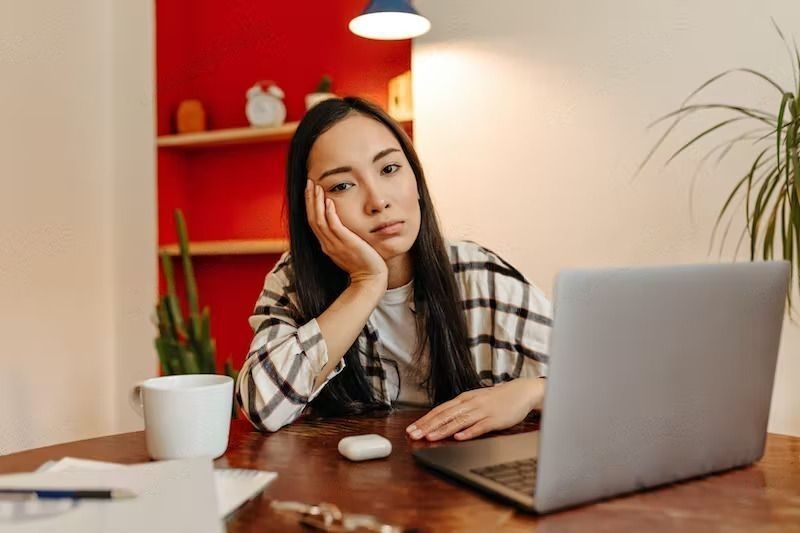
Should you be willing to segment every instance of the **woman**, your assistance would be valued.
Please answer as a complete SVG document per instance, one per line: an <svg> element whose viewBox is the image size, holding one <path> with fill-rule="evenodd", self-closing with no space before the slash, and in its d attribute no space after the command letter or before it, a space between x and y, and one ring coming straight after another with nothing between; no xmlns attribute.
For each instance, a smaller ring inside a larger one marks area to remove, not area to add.
<svg viewBox="0 0 800 533"><path fill-rule="evenodd" d="M515 425L540 406L544 395L547 343L550 327L550 306L544 295L515 269L492 252L472 242L445 243L441 235L420 163L411 142L399 126L378 107L358 97L326 100L312 108L302 120L291 142L287 168L287 183L290 247L267 276L250 323L256 334L237 382L237 399L251 423L261 430L274 431L296 419L307 408L322 416L351 415L399 404L436 407L407 428L410 438L436 440L451 436L462 440Z"/></svg>

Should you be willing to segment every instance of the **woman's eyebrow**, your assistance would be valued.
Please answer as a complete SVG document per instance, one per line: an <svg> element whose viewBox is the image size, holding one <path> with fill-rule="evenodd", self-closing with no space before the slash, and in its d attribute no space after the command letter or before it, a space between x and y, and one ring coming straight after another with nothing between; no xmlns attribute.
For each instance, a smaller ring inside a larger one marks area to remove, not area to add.
<svg viewBox="0 0 800 533"><path fill-rule="evenodd" d="M322 181L325 178L331 175L339 173L346 173L352 171L352 167L346 166L348 167L339 167L332 169L326 171L322 173L318 179L318 181Z"/></svg>
<svg viewBox="0 0 800 533"><path fill-rule="evenodd" d="M384 157L390 153L394 152L398 152L401 151L397 148L387 148L377 153L373 159L373 162L376 162L383 157Z"/></svg>

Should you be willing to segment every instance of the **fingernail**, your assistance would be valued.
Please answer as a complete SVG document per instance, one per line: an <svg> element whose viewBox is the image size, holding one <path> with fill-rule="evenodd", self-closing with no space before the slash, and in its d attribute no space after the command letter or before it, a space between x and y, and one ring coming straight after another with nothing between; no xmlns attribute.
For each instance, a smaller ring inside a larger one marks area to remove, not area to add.
<svg viewBox="0 0 800 533"><path fill-rule="evenodd" d="M417 428L415 424L410 424L406 429L407 432L410 433L416 430Z"/></svg>
<svg viewBox="0 0 800 533"><path fill-rule="evenodd" d="M307 179L306 187L306 191L308 191L310 190L312 185L312 181L309 179Z"/></svg>
<svg viewBox="0 0 800 533"><path fill-rule="evenodd" d="M421 430L417 429L418 430L414 430L411 434L411 437L414 439L418 439L422 437L423 436L423 432Z"/></svg>

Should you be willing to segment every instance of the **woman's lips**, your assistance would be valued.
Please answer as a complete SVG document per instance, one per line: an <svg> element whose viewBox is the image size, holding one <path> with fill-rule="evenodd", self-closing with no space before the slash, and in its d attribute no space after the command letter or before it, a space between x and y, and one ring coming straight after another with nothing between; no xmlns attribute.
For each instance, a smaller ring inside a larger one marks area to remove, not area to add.
<svg viewBox="0 0 800 533"><path fill-rule="evenodd" d="M401 221L382 228L373 232L374 234L381 235L394 235L402 231L404 223Z"/></svg>

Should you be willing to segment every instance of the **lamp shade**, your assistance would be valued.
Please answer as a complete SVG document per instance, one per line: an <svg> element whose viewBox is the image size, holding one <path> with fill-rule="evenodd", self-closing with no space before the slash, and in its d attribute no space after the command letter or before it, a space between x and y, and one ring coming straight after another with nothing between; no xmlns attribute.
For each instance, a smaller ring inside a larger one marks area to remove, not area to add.
<svg viewBox="0 0 800 533"><path fill-rule="evenodd" d="M416 11L409 0L371 0L362 13L350 21L349 28L354 34L367 38L381 40L395 40L412 38L426 33L430 28L430 22Z"/></svg>

